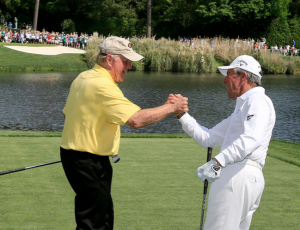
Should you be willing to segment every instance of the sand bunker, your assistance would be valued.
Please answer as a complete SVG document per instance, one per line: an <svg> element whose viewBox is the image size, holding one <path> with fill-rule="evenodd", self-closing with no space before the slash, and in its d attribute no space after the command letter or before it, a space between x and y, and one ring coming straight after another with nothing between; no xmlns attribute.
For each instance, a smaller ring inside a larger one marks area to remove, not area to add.
<svg viewBox="0 0 300 230"><path fill-rule="evenodd" d="M78 54L84 54L87 52L84 50L61 46L41 46L37 47L31 46L3 46L17 51L29 53L34 54L45 55L49 55L68 54L68 53L71 54L71 53Z"/></svg>

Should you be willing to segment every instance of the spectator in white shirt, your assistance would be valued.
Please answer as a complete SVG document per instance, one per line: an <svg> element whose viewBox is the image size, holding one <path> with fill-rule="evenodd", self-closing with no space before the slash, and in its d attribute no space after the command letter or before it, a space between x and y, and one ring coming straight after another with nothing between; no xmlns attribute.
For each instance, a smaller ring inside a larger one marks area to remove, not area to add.
<svg viewBox="0 0 300 230"><path fill-rule="evenodd" d="M287 55L289 55L289 52L290 48L289 44L286 45Z"/></svg>

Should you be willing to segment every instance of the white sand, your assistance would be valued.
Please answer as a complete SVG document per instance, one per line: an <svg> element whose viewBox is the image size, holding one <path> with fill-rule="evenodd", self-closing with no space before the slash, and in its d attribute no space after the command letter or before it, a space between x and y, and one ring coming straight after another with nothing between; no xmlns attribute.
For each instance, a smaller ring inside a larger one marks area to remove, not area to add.
<svg viewBox="0 0 300 230"><path fill-rule="evenodd" d="M46 55L51 55L66 54L71 53L80 54L84 54L87 52L84 50L61 46L42 46L38 47L26 46L3 46L17 51L29 53L33 54Z"/></svg>

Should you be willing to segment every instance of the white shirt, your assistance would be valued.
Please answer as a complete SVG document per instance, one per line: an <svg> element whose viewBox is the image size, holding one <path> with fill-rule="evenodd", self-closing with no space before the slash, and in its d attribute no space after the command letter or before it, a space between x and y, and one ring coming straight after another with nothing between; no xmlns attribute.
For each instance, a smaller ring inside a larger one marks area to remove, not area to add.
<svg viewBox="0 0 300 230"><path fill-rule="evenodd" d="M264 88L260 87L255 87L245 93L237 98L234 112L226 119L221 122L211 129L204 127L197 123L195 119L191 117L188 113L185 114L179 119L182 124L182 129L200 145L205 148L221 146L220 153L215 157L223 167L224 167L235 162L239 162L246 158L258 162L262 167L264 166L268 148L276 118L275 112L272 101L265 94Z"/></svg>

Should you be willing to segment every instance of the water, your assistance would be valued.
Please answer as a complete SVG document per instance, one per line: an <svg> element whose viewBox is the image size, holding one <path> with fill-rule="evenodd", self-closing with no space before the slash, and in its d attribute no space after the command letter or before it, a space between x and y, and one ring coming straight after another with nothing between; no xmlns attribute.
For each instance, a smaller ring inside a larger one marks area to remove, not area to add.
<svg viewBox="0 0 300 230"><path fill-rule="evenodd" d="M63 127L63 117L62 112L69 90L70 84L78 74L77 72L53 72L49 73L0 73L0 130L62 131ZM160 73L128 72L125 82L119 84L119 86L127 98L138 105L142 108L150 108L162 105L166 100L170 93L179 93L189 98L189 105L190 113L200 124L210 128L231 114L235 106L235 102L227 98L226 89L222 82L223 77L219 74ZM286 75L265 75L262 82L268 96L272 99L276 111L277 119L273 134L273 138L297 142L300 142L300 76ZM121 127L123 133L183 133L180 124L174 115L171 115L162 121L156 124L136 130L131 129L125 125Z"/></svg>

